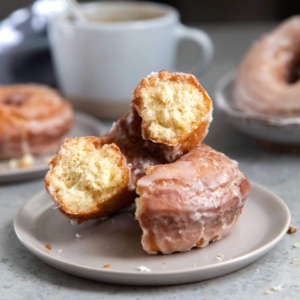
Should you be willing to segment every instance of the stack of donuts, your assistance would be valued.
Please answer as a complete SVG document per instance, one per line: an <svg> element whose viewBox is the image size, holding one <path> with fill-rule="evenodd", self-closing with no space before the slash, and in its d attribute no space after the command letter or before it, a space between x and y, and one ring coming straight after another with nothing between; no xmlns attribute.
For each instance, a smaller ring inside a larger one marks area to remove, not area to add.
<svg viewBox="0 0 300 300"><path fill-rule="evenodd" d="M189 250L194 247L204 247L211 241L215 241L226 235L238 221L250 189L249 181L238 168L238 164L221 153L202 143L208 132L208 128L212 120L212 101L194 76L189 74L162 71L143 78L134 90L129 112L115 123L109 132L100 137L67 138L49 164L50 169L45 178L45 187L61 212L71 220L78 223L89 219L105 217L135 202L136 206L136 217L143 232L141 245L148 254L180 252Z"/></svg>

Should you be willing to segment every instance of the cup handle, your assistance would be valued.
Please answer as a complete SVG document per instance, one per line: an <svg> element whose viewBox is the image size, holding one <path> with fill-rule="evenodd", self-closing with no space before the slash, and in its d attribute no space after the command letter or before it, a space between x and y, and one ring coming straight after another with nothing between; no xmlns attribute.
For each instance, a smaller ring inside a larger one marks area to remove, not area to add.
<svg viewBox="0 0 300 300"><path fill-rule="evenodd" d="M192 68L189 69L188 72L199 76L211 63L214 55L214 48L213 43L211 39L206 32L203 31L203 30L191 28L180 24L176 30L176 34L178 42L185 40L193 40L200 49L202 54L201 56Z"/></svg>

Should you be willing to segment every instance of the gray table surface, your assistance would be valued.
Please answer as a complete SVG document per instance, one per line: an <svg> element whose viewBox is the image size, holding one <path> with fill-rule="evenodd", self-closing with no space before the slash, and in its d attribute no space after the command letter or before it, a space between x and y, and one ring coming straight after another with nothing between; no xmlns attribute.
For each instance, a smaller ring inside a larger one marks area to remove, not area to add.
<svg viewBox="0 0 300 300"><path fill-rule="evenodd" d="M43 188L43 179L24 182L0 185L0 299L131 299L268 299L300 299L300 248L296 249L292 247L294 243L300 242L300 202L299 196L300 176L300 157L296 154L283 154L270 152L258 145L256 141L239 133L226 124L215 109L213 122L205 142L220 151L239 162L241 170L246 174L249 179L257 182L279 195L286 203L290 209L292 217L292 224L299 228L298 234L286 235L280 243L263 257L251 265L228 275L201 282L176 286L154 287L141 287L110 285L79 278L64 273L49 266L28 252L19 242L14 232L13 225L13 218L18 208ZM202 85L213 98L213 92L216 81L225 73L235 68L252 41L262 33L272 28L272 24L256 24L214 25L201 25L210 34L214 42L216 50L214 61L211 67L200 79ZM269 295L265 292L269 289L282 283L282 290ZM299 258L294 265L290 263L294 257Z"/></svg>

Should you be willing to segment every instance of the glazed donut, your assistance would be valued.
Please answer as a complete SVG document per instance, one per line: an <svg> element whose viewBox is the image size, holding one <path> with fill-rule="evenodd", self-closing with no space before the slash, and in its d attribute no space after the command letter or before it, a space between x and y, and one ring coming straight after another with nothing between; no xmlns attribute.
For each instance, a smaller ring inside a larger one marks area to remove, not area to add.
<svg viewBox="0 0 300 300"><path fill-rule="evenodd" d="M71 127L73 122L73 111L70 105L61 98L57 92L45 86L29 84L30 85L20 85L0 86L0 159L4 159L18 157L25 153L36 154L41 154L47 152L59 143L61 139Z"/></svg>
<svg viewBox="0 0 300 300"><path fill-rule="evenodd" d="M130 111L113 125L111 130L102 137L85 137L74 139L67 139L50 163L50 169L45 178L45 187L48 192L61 211L70 219L79 222L91 218L104 217L129 204L134 202L136 181L144 175L146 167L175 160L194 146L195 141L200 142L206 135L211 118L211 100L193 76L179 73L171 74L164 71L142 80L135 90ZM156 126L151 125L154 121L148 122L147 116L157 114L157 118L163 118L156 112L160 109L164 109L165 114L169 115L170 121L164 125L165 131L161 130L157 132ZM151 107L146 106L146 93L155 93L155 88L158 89ZM177 115L183 118L188 129L181 128L175 133L169 134L177 123L181 125L181 121ZM105 149L112 147L114 155L107 159L102 158L102 154L104 145ZM117 185L109 181L106 176L113 178L123 178ZM185 102L185 109L180 105L176 102ZM157 86L152 86L155 77L157 82ZM138 93L144 93L142 97L137 98ZM198 110L197 101L201 104ZM161 91L161 81L164 85ZM205 111L200 113L200 107ZM166 90L166 97L162 90ZM159 103L165 101L164 106ZM149 88L146 82L151 83ZM99 158L91 160L94 156ZM115 163L122 161L121 165ZM73 179L69 182L70 175ZM142 111L140 107L144 107Z"/></svg>
<svg viewBox="0 0 300 300"><path fill-rule="evenodd" d="M233 92L234 100L236 107L241 110L251 112L276 116L290 116L300 114L300 17L296 16L287 20L280 25L272 32L262 37L259 41L255 42L240 64L237 74Z"/></svg>
<svg viewBox="0 0 300 300"><path fill-rule="evenodd" d="M138 180L136 191L139 196L136 200L136 217L143 231L142 240L142 245L145 251L150 254L155 254L160 252L164 254L187 251L194 247L204 247L211 241L216 241L227 235L237 222L242 212L243 207L250 190L250 184L246 177L239 171L237 162L230 159L223 154L214 150L207 145L199 144L191 151L175 162L170 164L152 166L147 168L146 175Z"/></svg>

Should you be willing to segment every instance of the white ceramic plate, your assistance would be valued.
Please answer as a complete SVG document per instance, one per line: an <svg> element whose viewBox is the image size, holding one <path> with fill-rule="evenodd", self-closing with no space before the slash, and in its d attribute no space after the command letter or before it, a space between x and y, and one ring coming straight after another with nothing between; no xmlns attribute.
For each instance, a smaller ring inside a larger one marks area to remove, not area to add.
<svg viewBox="0 0 300 300"><path fill-rule="evenodd" d="M23 206L15 216L14 225L15 231L22 244L32 253L48 264L65 272L82 277L104 282L119 284L140 285L156 285L179 284L203 280L223 275L232 272L249 264L261 257L279 242L286 233L290 222L290 213L285 203L274 194L256 183L252 183L252 189L239 222L233 230L224 238L201 249L194 249L188 252L168 255L147 255L140 246L141 232L132 212L125 211L105 221L93 221L77 226L71 225L68 221L55 207L46 192L41 192ZM151 269L151 272L143 273L134 268L144 266ZM220 253L224 254L223 260L219 262L216 258ZM48 250L45 246L48 242L53 249ZM111 265L111 268L103 268L104 265ZM76 237L77 233L81 237Z"/></svg>
<svg viewBox="0 0 300 300"><path fill-rule="evenodd" d="M15 181L26 180L38 177L44 176L49 168L48 169L47 163L51 157L56 151L54 151L35 157L34 165L28 168L8 169L8 164L9 160L0 160L0 183L15 182ZM107 131L105 127L101 122L94 118L86 114L82 113L76 112L73 127L70 132L66 135L67 137L94 136L99 136L103 134Z"/></svg>
<svg viewBox="0 0 300 300"><path fill-rule="evenodd" d="M266 141L272 143L284 145L300 145L300 117L282 117L269 116L260 114L243 112L235 108L232 93L235 76L235 72L230 72L221 77L221 78L216 85L215 90L215 103L217 107L225 117L228 122L238 130L246 134L262 141Z"/></svg>

